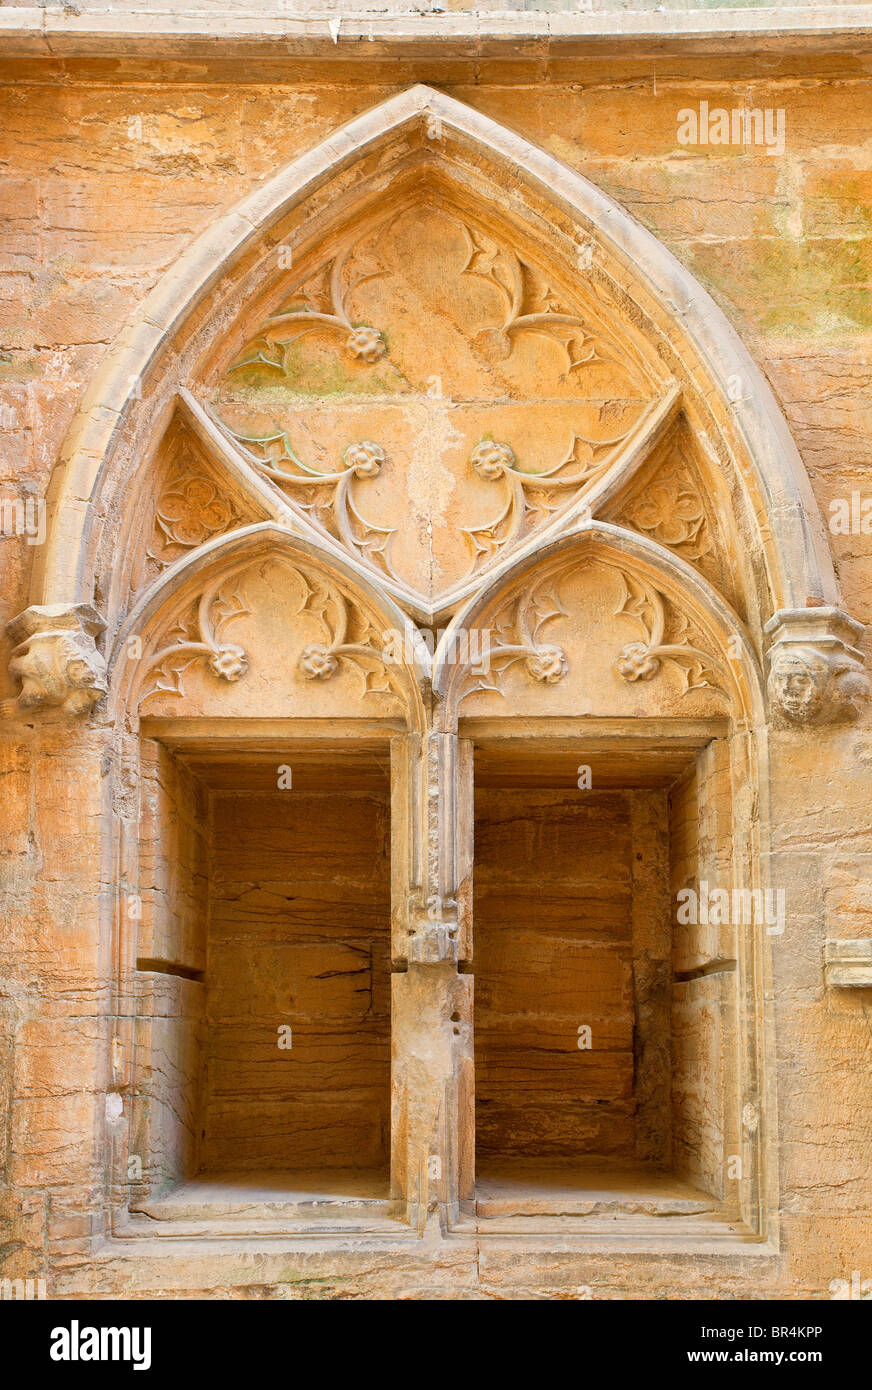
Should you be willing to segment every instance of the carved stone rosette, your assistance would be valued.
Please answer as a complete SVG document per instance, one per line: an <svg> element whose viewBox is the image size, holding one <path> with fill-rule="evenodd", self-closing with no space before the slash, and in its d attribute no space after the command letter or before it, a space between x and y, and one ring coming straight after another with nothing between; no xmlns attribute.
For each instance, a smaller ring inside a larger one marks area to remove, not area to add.
<svg viewBox="0 0 872 1390"><path fill-rule="evenodd" d="M834 607L822 606L818 608L781 610L770 619L764 630L771 640L768 652L769 672L767 686L771 712L783 727L809 727L855 720L870 692L870 682L865 673L862 655L856 646L864 631L864 626Z"/></svg>
<svg viewBox="0 0 872 1390"><path fill-rule="evenodd" d="M11 675L21 681L21 691L17 697L0 703L0 714L6 717L34 709L56 707L68 714L85 714L106 692L106 664L94 641L106 624L90 604L81 604L31 606L7 625L7 631L15 644L9 667Z"/></svg>

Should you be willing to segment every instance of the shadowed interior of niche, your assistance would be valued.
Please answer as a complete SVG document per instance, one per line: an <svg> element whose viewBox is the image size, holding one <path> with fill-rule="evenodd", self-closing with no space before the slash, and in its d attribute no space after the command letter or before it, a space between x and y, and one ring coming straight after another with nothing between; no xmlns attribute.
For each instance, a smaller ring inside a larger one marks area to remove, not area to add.
<svg viewBox="0 0 872 1390"><path fill-rule="evenodd" d="M675 926L675 892L698 877L718 840L712 810L716 746L631 748L626 740L585 752L579 744L528 740L512 747L485 744L476 748L474 927L477 1215L497 1219L631 1212L708 1218L724 1202L724 1099L722 1010L735 977L683 969L704 947Z"/></svg>
<svg viewBox="0 0 872 1390"><path fill-rule="evenodd" d="M388 753L382 748L170 749L154 744L155 884L145 917L139 968L165 1002L152 1022L159 1063L149 1078L150 1213L161 1214L275 1204L323 1207L387 1201L389 1182L390 1065L390 821Z"/></svg>
<svg viewBox="0 0 872 1390"><path fill-rule="evenodd" d="M475 746L474 959L476 1107L476 1213L484 1229L512 1231L529 1219L549 1229L572 1215L614 1223L673 1216L707 1236L738 1232L726 1176L729 1100L725 1069L737 977L712 955L716 939L674 919L675 892L722 867L729 850L729 757L723 738L679 745L598 741L596 753L557 739ZM132 1140L147 1156L145 1180L130 1208L158 1219L259 1224L321 1216L366 1229L401 1215L390 1199L390 759L385 745L221 748L204 741L175 748L144 741L146 791L141 866L147 891L138 947L138 971L151 1038L150 1063L134 1078L138 1119Z"/></svg>

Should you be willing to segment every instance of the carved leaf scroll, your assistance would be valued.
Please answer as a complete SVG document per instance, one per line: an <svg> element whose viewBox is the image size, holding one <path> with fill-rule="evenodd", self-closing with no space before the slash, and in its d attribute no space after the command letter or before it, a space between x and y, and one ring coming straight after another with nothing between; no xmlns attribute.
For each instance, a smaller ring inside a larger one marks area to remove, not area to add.
<svg viewBox="0 0 872 1390"><path fill-rule="evenodd" d="M567 615L551 577L541 580L529 593L514 594L496 613L487 641L478 645L477 657L478 667L470 661L461 701L478 692L490 691L504 696L503 684L506 673L520 661L528 677L540 683L551 685L561 681L569 670L567 658L561 646L542 639L546 628L555 618Z"/></svg>
<svg viewBox="0 0 872 1390"><path fill-rule="evenodd" d="M681 672L684 682L684 692L707 688L726 694L728 682L723 662L698 644L700 640L686 616L676 612L665 597L650 583L619 570L622 592L614 616L630 618L641 626L645 641L626 643L619 653L616 662L617 672L627 681L650 680L658 674L664 661L671 663Z"/></svg>
<svg viewBox="0 0 872 1390"><path fill-rule="evenodd" d="M222 588L217 584L208 587L192 605L188 613L171 627L164 636L164 645L151 657L147 679L139 701L143 702L151 695L160 693L184 696L182 676L193 663L205 662L212 673L220 679L231 682L242 679L248 671L248 658L242 646L225 640L225 629L237 618L250 612L238 584Z"/></svg>
<svg viewBox="0 0 872 1390"><path fill-rule="evenodd" d="M392 662L393 650L388 641L390 634L380 633L368 616L319 576L296 571L303 588L303 600L298 611L315 617L323 630L325 641L321 643L308 643L301 652L298 663L299 672L306 680L327 680L334 676L342 663L348 664L360 676L363 694L401 694L401 680L399 670Z"/></svg>
<svg viewBox="0 0 872 1390"><path fill-rule="evenodd" d="M382 694L403 698L404 669L396 653L395 635L384 631L356 604L318 573L283 563L284 580L300 593L296 614L314 619L325 640L304 644L296 661L299 674L304 680L329 680L344 663L360 677L363 695ZM210 584L164 634L160 648L150 659L141 701L154 694L184 696L183 673L196 663L204 663L215 678L232 683L244 678L249 669L249 658L243 647L227 638L227 630L234 620L253 612L245 595L244 570Z"/></svg>
<svg viewBox="0 0 872 1390"><path fill-rule="evenodd" d="M445 602L563 512L611 468L657 397L637 354L622 347L606 326L613 308L601 313L572 295L510 240L429 195L349 238L318 265L303 268L298 281L229 367L212 402L212 416L244 460L313 522L417 608ZM355 449L384 447L371 440L390 440L390 489L361 486L379 472L350 464ZM427 345L432 338L442 372L455 373L450 391L440 377L428 377ZM314 467L294 440L309 439L318 458L341 457L341 467ZM372 439L357 441L348 433L363 413ZM492 483L498 498L489 515L481 482ZM537 338L558 351L540 351ZM382 363L377 377L364 369Z"/></svg>
<svg viewBox="0 0 872 1390"><path fill-rule="evenodd" d="M684 693L705 688L726 695L730 679L721 659L702 645L703 640L686 615L677 611L671 601L651 583L609 562L601 567L615 573L621 589L613 617L629 619L641 629L643 640L625 643L616 654L615 669L626 682L653 680L667 662L682 674ZM485 634L489 640L478 644L480 668L471 661L464 662L460 700L482 691L505 695L503 686L506 673L520 662L527 676L546 685L562 681L570 667L564 647L544 638L546 626L569 614L560 595L561 584L572 575L575 567L567 566L545 575L528 591L515 592L496 613Z"/></svg>
<svg viewBox="0 0 872 1390"><path fill-rule="evenodd" d="M256 364L287 374L289 348L319 326L340 334L344 350L351 358L371 365L385 355L387 347L383 334L371 325L352 323L347 306L348 297L362 284L385 273L373 252L371 235L365 239L365 247L359 242L350 244L317 272L307 279L289 302L261 324L257 334L230 368L232 373Z"/></svg>

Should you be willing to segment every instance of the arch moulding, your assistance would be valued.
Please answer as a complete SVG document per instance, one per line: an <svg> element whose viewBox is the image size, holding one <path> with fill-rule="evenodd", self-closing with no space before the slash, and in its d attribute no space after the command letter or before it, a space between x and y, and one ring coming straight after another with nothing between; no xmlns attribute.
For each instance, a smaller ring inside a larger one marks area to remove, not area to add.
<svg viewBox="0 0 872 1390"><path fill-rule="evenodd" d="M615 523L614 503L683 409L692 412L704 401L715 452L730 457L735 470L730 503L743 527L744 566L755 549L763 559L742 618L762 667L768 638L770 709L788 723L817 723L853 717L868 688L857 646L863 628L844 613L824 529L802 461L768 383L713 300L657 239L590 182L516 133L429 87L417 85L363 114L291 164L198 237L148 295L108 353L67 433L48 493L49 532L32 577L31 606L8 625L16 646L10 668L24 688L4 712L54 705L69 713L85 713L105 694L105 663L130 608L102 613L94 600L96 550L120 439L146 406L149 381L169 361L197 311L244 257L273 242L280 222L341 173L364 161L369 169L398 141L416 141L448 176L460 157L494 168L510 182L509 208L529 196L547 204L564 226L574 226L580 264L621 279L686 368L690 389L665 375L658 399L607 470L505 560L440 603L404 593L389 575L381 587L420 623L450 618L496 582L504 568L593 519ZM281 496L230 447L180 379L174 386L174 406L237 468L238 480L261 505L261 519L289 525ZM798 670L815 685L814 697L798 702L788 690ZM322 536L308 536L330 565L342 553ZM344 560L370 582L373 574L346 554ZM517 490L519 470L502 467ZM103 627L109 650L100 651Z"/></svg>

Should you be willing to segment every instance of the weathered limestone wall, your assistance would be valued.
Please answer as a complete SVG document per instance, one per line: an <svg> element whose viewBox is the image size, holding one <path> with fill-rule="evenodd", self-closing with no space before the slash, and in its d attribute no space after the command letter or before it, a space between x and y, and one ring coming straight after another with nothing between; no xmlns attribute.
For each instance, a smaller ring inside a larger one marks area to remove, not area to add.
<svg viewBox="0 0 872 1390"><path fill-rule="evenodd" d="M3 744L3 863L2 1002L5 1106L0 1129L3 1154L3 1237L9 1273L47 1267L50 1260L87 1247L92 1232L100 1227L104 1150L94 1139L105 1122L105 1093L110 1081L106 1067L107 1043L101 1017L111 972L110 951L96 928L103 896L99 826L102 795L100 734L55 726L24 729Z"/></svg>
<svg viewBox="0 0 872 1390"><path fill-rule="evenodd" d="M869 848L869 806L870 732L867 724L839 740L828 735L817 742L812 757L788 734L773 738L772 757L774 795L773 818L779 829L771 873L775 882L787 885L789 914L785 931L773 949L779 1065L783 1230L792 1276L801 1285L813 1280L812 1269L836 1266L864 1271L870 1264L872 1098L868 1084L872 1014L869 990L820 989L819 950L822 939L872 936L869 911L872 864Z"/></svg>
<svg viewBox="0 0 872 1390"><path fill-rule="evenodd" d="M749 59L603 57L599 60L438 65L424 57L402 69L337 60L335 67L224 69L204 63L153 70L32 61L0 68L0 488L4 496L42 497L62 438L86 384L131 311L192 238L262 180L348 119L420 77L516 129L599 184L644 222L709 289L764 369L782 402L825 518L831 500L872 491L870 386L872 218L872 82L863 56L781 57L762 66ZM818 733L787 732L772 738L774 851L769 874L789 895L788 929L771 944L774 1006L782 1251L770 1261L690 1263L679 1258L544 1257L519 1269L511 1257L491 1252L481 1263L481 1280L499 1291L577 1285L581 1266L602 1291L633 1296L721 1291L827 1296L831 1280L872 1276L872 1104L868 991L824 992L820 955L827 936L872 936L868 888L872 872L872 712L856 725ZM61 1288L118 1287L118 1271L93 1271L86 1244L101 1215L107 1042L96 1021L112 974L111 945L98 934L99 903L113 881L98 829L109 751L103 728L18 722L2 739L3 881L0 1162L10 1275L51 1269ZM785 150L680 147L676 112L703 102L731 107L744 101L785 112ZM689 1081L701 1063L718 1086L718 1050L701 1059L679 1044L676 1131L696 1122L704 1141L678 1157L681 1168L720 1188L724 1157ZM860 621L872 622L872 536L859 532L829 536L847 608ZM0 538L0 608L6 620L26 607L34 549L19 537ZM684 1008L730 1016L729 973L677 985L679 1038ZM137 1288L221 1288L206 1255L182 1274L142 1263ZM252 1282L280 1284L284 1266L264 1258ZM365 1271L351 1271L345 1290L372 1288ZM475 1287L471 1256L453 1287ZM676 824L691 827L693 806L684 801ZM2 693L11 694L5 644ZM677 862L692 864L692 835Z"/></svg>

